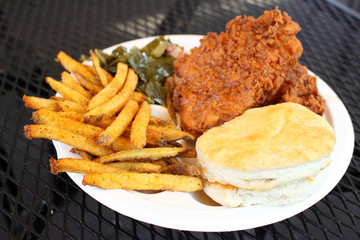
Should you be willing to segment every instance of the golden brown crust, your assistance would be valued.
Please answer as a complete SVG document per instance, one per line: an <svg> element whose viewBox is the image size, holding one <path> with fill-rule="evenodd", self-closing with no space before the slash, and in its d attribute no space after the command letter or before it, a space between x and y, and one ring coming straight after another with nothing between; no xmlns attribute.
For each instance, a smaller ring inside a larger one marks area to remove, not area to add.
<svg viewBox="0 0 360 240"><path fill-rule="evenodd" d="M180 114L181 125L184 130L198 136L212 127L217 126L240 115L249 108L272 104L280 102L289 101L300 103L319 114L323 112L322 105L323 101L317 92L316 81L308 75L307 71L298 62L303 50L301 43L295 36L300 30L299 25L291 20L290 16L285 12L276 9L272 11L266 11L260 18L238 16L226 24L226 31L219 34L209 33L200 41L201 45L191 50L191 54L179 57L174 63L175 74L181 78L173 93L174 107Z"/></svg>
<svg viewBox="0 0 360 240"><path fill-rule="evenodd" d="M291 167L299 164L317 160L330 154L335 144L335 136L331 127L326 120L301 105L293 103L283 103L259 108L248 109L243 115L219 127L211 129L204 134L197 140L196 147L200 163L210 163L220 168L229 168L246 171L270 169L283 168Z"/></svg>

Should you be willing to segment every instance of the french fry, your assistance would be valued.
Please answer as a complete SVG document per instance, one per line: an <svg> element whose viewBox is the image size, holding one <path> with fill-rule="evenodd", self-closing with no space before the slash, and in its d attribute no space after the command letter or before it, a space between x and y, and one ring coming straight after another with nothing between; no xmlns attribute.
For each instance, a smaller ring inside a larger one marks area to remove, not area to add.
<svg viewBox="0 0 360 240"><path fill-rule="evenodd" d="M104 116L111 117L118 113L129 100L131 97L137 85L138 77L136 73L130 68L129 68L126 80L124 86L120 92L112 98L103 104L102 104L88 112L84 115L83 120L85 122L92 122L101 120Z"/></svg>
<svg viewBox="0 0 360 240"><path fill-rule="evenodd" d="M46 125L59 127L65 130L68 130L74 133L83 135L95 141L98 137L103 131L101 128L87 124L71 119L63 117L62 117L56 112L51 111L47 109L41 109L33 113L33 119L34 123Z"/></svg>
<svg viewBox="0 0 360 240"><path fill-rule="evenodd" d="M92 98L92 94L88 91L83 88L81 84L72 77L68 72L64 71L61 75L61 82L71 88L78 92L84 96L88 99L90 99Z"/></svg>
<svg viewBox="0 0 360 240"><path fill-rule="evenodd" d="M195 149L190 149L185 153L180 155L181 158L195 158L197 157L197 153Z"/></svg>
<svg viewBox="0 0 360 240"><path fill-rule="evenodd" d="M116 117L117 116L114 116L110 117L104 117L100 120L94 121L88 121L92 123L91 124L102 128L105 129L109 126L115 121Z"/></svg>
<svg viewBox="0 0 360 240"><path fill-rule="evenodd" d="M170 127L164 127L160 126L148 125L147 132L155 132L163 135L167 141L167 142L171 142L176 141L181 139L190 140L195 140L195 137L190 134L180 130L176 128Z"/></svg>
<svg viewBox="0 0 360 240"><path fill-rule="evenodd" d="M103 87L99 85L89 81L80 74L76 72L73 72L74 75L80 84L86 89L92 92L97 93L101 91Z"/></svg>
<svg viewBox="0 0 360 240"><path fill-rule="evenodd" d="M146 144L146 133L149 120L151 114L151 110L150 105L145 100L140 106L138 111L131 126L130 140L133 145L137 148L143 148Z"/></svg>
<svg viewBox="0 0 360 240"><path fill-rule="evenodd" d="M95 54L91 49L90 51L90 55L91 55L94 67L101 82L104 87L108 85L109 81L110 83L112 79L108 79L109 75L107 75L105 70L100 66L100 62L96 55Z"/></svg>
<svg viewBox="0 0 360 240"><path fill-rule="evenodd" d="M59 127L65 130L67 130L84 136L95 141L97 140L100 134L104 131L102 128L87 124L81 122L73 119L69 119L61 116L61 112L53 112L47 109L42 109L33 113L33 118L34 123L39 124ZM134 149L134 147L131 143L129 139L119 136L114 142L110 144L110 147L116 151L123 150Z"/></svg>
<svg viewBox="0 0 360 240"><path fill-rule="evenodd" d="M107 164L107 165L123 169L128 171L135 172L139 172L143 173L148 172L159 173L162 167L162 166L157 164L144 162L114 162Z"/></svg>
<svg viewBox="0 0 360 240"><path fill-rule="evenodd" d="M200 178L188 176L173 175L169 174L147 173L138 173L130 172L128 173L100 173L85 175L82 184L87 185L96 186L105 189L117 189L140 190L166 190L173 191L192 192L200 190L204 187Z"/></svg>
<svg viewBox="0 0 360 240"><path fill-rule="evenodd" d="M163 147L159 148L150 148L136 149L119 151L115 153L104 156L101 157L94 160L94 161L104 163L112 162L117 161L136 161L145 160L154 161L162 159L167 158L175 157L186 152L188 150L187 149L183 147L179 148L169 147Z"/></svg>
<svg viewBox="0 0 360 240"><path fill-rule="evenodd" d="M119 173L126 172L126 170L103 164L95 162L82 159L68 158L64 158L57 160L53 158L49 159L52 174L57 174L61 172L70 172L86 174L97 173Z"/></svg>
<svg viewBox="0 0 360 240"><path fill-rule="evenodd" d="M74 153L80 156L82 159L90 161L94 160L96 157L93 155L87 152L76 148L73 148L69 151L72 153Z"/></svg>
<svg viewBox="0 0 360 240"><path fill-rule="evenodd" d="M116 118L114 122L100 134L97 143L100 144L104 145L108 145L113 142L116 138L122 134L129 125L134 117L138 109L138 105L135 101L131 100L124 106L124 107Z"/></svg>
<svg viewBox="0 0 360 240"><path fill-rule="evenodd" d="M122 136L118 136L113 142L109 144L110 147L116 151L127 150L133 149L135 148L132 143L131 143L129 138L126 138Z"/></svg>
<svg viewBox="0 0 360 240"><path fill-rule="evenodd" d="M57 101L52 99L48 99L31 96L28 96L24 95L23 98L24 103L25 107L30 108L36 110L44 108L47 108L54 111L58 111L59 109L58 104L57 106Z"/></svg>
<svg viewBox="0 0 360 240"><path fill-rule="evenodd" d="M60 96L52 96L48 99L51 99L57 101L63 101L66 99L64 97Z"/></svg>
<svg viewBox="0 0 360 240"><path fill-rule="evenodd" d="M60 115L59 116L67 118L73 119L80 122L82 118L83 114L84 113L73 111L65 111L63 112L56 112Z"/></svg>
<svg viewBox="0 0 360 240"><path fill-rule="evenodd" d="M164 135L158 132L150 131L147 130L146 134L146 138L147 144L154 146L159 146L163 147L168 145L168 143Z"/></svg>
<svg viewBox="0 0 360 240"><path fill-rule="evenodd" d="M92 98L89 103L87 109L89 111L94 108L104 103L117 94L119 90L123 87L127 74L128 70L128 66L126 64L119 62L117 65L117 71L115 76L113 80L104 88L93 97Z"/></svg>
<svg viewBox="0 0 360 240"><path fill-rule="evenodd" d="M166 161L169 159L164 159L166 160L157 160L150 163L155 164L161 166L159 167L164 167L169 165L170 164ZM117 162L112 162L115 163Z"/></svg>
<svg viewBox="0 0 360 240"><path fill-rule="evenodd" d="M108 78L110 83L113 79L114 78L111 73L105 70L104 73L106 74L107 78L107 80Z"/></svg>
<svg viewBox="0 0 360 240"><path fill-rule="evenodd" d="M149 124L152 125L156 126L171 127L178 128L173 124L172 120L168 120L153 116L151 116L149 120Z"/></svg>
<svg viewBox="0 0 360 240"><path fill-rule="evenodd" d="M167 163L166 166L173 165L181 164L181 162L176 158L172 157L172 158L165 159L164 161Z"/></svg>
<svg viewBox="0 0 360 240"><path fill-rule="evenodd" d="M57 104L56 102L58 109L59 109L63 111L74 111L80 113L85 113L86 111L86 106L79 103L68 100L63 100L65 101L57 101Z"/></svg>
<svg viewBox="0 0 360 240"><path fill-rule="evenodd" d="M70 145L74 147L88 152L96 156L103 156L108 155L114 152L111 148L103 146L97 145L96 142L82 135L73 133L73 132L57 127L44 125L27 125L24 127L24 131L26 138L30 139L37 138L43 138L51 140L59 141L66 144Z"/></svg>
<svg viewBox="0 0 360 240"><path fill-rule="evenodd" d="M135 91L132 96L131 99L135 101L139 104L141 104L145 99L145 95L139 92L137 92Z"/></svg>
<svg viewBox="0 0 360 240"><path fill-rule="evenodd" d="M89 65L83 64L92 75L97 76L96 70L95 69L93 65Z"/></svg>
<svg viewBox="0 0 360 240"><path fill-rule="evenodd" d="M60 51L57 55L57 59L62 65L66 70L72 73L76 72L80 74L86 79L91 82L98 85L100 83L98 79L81 63L75 60L64 52L62 51Z"/></svg>
<svg viewBox="0 0 360 240"><path fill-rule="evenodd" d="M200 176L200 170L196 167L192 165L188 164L180 163L178 164L174 164L166 166L161 169L161 173L172 174L179 175L192 176L196 176L196 177Z"/></svg>
<svg viewBox="0 0 360 240"><path fill-rule="evenodd" d="M75 90L69 87L62 83L57 81L54 79L50 77L46 77L46 81L54 90L60 94L66 99L68 99L72 101L77 102L83 105L87 105L89 99Z"/></svg>

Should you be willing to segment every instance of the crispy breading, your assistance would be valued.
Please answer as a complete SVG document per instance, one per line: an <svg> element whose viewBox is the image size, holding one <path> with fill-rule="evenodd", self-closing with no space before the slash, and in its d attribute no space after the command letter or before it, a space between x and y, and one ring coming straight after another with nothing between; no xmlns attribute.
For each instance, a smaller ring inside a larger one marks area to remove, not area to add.
<svg viewBox="0 0 360 240"><path fill-rule="evenodd" d="M314 80L298 62L303 50L301 43L295 36L301 29L297 23L293 22L286 12L282 14L280 10L276 9L272 11L267 11L257 19L251 16L247 17L238 16L226 25L226 31L219 34L209 33L201 41L201 45L191 50L191 54L181 56L174 62L175 74L181 78L173 93L174 108L180 113L181 124L184 130L198 136L210 128L219 125L240 115L246 110L250 108L283 101L294 101L303 104L320 115L323 111L323 101L317 92L316 84L313 84ZM298 94L305 89L305 94Z"/></svg>

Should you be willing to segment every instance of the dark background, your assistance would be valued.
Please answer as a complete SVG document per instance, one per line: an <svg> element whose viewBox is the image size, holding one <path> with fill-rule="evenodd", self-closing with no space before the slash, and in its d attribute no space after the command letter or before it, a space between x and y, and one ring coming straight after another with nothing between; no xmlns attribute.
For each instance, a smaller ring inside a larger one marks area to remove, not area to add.
<svg viewBox="0 0 360 240"><path fill-rule="evenodd" d="M1 0L0 5L0 206L0 239L270 239L360 239L360 221L359 193L360 185L360 151L359 147L360 93L360 21L357 13L358 1L343 1L344 5L334 4L335 0L296 0L198 1L183 0L175 1L142 1L138 0L114 1L108 0L76 1L11 1ZM346 174L332 192L311 208L291 218L272 225L244 231L221 233L206 233L181 231L163 228L137 221L117 213L98 203L79 189L65 174L54 176L50 173L48 159L57 156L51 141L37 139L29 141L24 137L23 126L30 123L32 110L24 108L22 98L24 94L42 97L48 97L54 94L43 80L48 75L58 80L63 68L53 60L61 49L76 58L94 48L103 48L125 41L160 34L205 34L210 31L219 33L224 30L226 23L237 15L252 15L257 17L267 10L272 10L277 6L287 12L303 29L298 35L305 49L300 61L327 82L344 102L352 118L356 137L353 159Z"/></svg>

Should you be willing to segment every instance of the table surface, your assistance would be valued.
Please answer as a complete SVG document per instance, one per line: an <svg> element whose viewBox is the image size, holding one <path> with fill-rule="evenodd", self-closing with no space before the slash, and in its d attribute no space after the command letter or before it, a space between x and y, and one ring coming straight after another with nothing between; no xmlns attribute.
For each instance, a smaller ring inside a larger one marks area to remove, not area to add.
<svg viewBox="0 0 360 240"><path fill-rule="evenodd" d="M0 185L0 239L178 239L360 239L360 161L359 134L360 106L360 19L349 11L345 11L323 0L295 0L291 1L273 0L252 0L202 1L198 0L158 1L127 0L121 1L44 1L0 1ZM21 98L24 94L42 97L48 97L55 94L43 80L47 75L59 79L62 68L54 59L58 51L62 50L73 56L78 56L95 48L104 48L124 41L161 34L203 34L223 31L226 23L237 15L248 15L259 16L266 10L273 10L277 5L280 10L286 11L303 28L297 36L303 44L304 52L300 61L323 79L339 96L349 111L355 131L355 148L351 163L345 175L336 187L322 200L307 210L293 217L271 225L243 231L216 233L189 232L163 228L135 220L113 211L95 201L76 186L66 174L52 175L49 170L49 158L57 156L51 141L46 140L27 140L23 133L23 126L30 123L32 110L25 108Z"/></svg>

